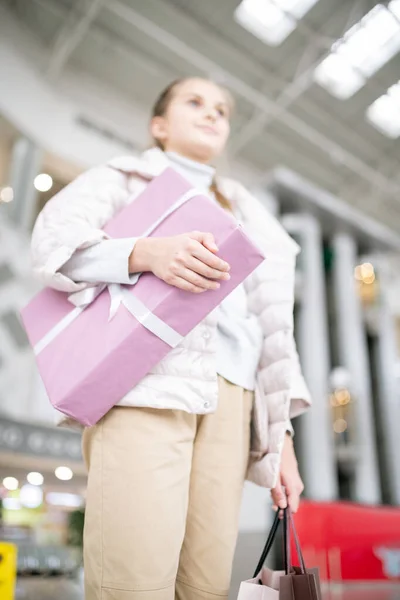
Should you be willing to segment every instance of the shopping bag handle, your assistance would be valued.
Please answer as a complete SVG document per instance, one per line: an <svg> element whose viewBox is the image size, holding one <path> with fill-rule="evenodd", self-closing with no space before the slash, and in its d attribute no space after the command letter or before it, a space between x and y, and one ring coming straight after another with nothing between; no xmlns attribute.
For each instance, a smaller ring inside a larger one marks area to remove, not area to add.
<svg viewBox="0 0 400 600"><path fill-rule="evenodd" d="M306 568L304 558L301 549L298 536L291 510L289 507L283 510L284 515L283 520L283 540L285 573L288 574L292 571L290 537L292 531L297 553L300 564L300 570L302 574L306 574ZM279 508L276 512L274 520L269 534L256 568L252 578L256 578L260 572L273 545L279 526L281 520L279 517L280 511Z"/></svg>
<svg viewBox="0 0 400 600"><path fill-rule="evenodd" d="M306 574L306 568L304 558L301 549L296 527L290 507L287 507L284 511L284 546L285 568L285 573L288 574L291 572L292 566L291 556L290 539L291 532L293 533L297 554L299 561L301 574Z"/></svg>
<svg viewBox="0 0 400 600"><path fill-rule="evenodd" d="M279 527L280 521L279 514L280 510L277 510L272 526L265 545L258 563L252 578L258 577L257 576L261 570L270 551L276 536Z"/></svg>

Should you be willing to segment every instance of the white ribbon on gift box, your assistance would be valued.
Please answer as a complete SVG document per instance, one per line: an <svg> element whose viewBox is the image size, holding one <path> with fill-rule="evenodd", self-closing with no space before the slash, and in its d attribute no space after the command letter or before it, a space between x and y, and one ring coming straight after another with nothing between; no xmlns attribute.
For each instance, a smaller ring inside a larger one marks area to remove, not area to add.
<svg viewBox="0 0 400 600"><path fill-rule="evenodd" d="M122 305L144 326L172 348L176 347L182 340L183 336L155 315L123 285L112 283L114 284L103 284L80 291L70 295L68 299L76 308L69 313L56 324L34 347L34 354L39 355L62 332L107 288L110 295L110 308L108 321L112 320ZM196 188L192 188L176 200L140 237L147 237L169 216L184 204L196 196L204 194ZM131 286L138 281L138 276L132 281Z"/></svg>

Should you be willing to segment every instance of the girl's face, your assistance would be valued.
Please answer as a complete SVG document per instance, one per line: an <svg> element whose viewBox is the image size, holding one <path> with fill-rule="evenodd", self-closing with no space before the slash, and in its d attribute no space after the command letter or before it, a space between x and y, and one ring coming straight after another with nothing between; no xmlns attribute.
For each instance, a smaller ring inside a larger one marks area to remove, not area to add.
<svg viewBox="0 0 400 600"><path fill-rule="evenodd" d="M208 163L221 154L226 144L230 130L230 122L231 104L225 92L215 84L206 80L193 78L184 81L173 90L171 100L164 116L153 118L151 124L151 133L154 139L160 141L165 151L172 151L199 162Z"/></svg>

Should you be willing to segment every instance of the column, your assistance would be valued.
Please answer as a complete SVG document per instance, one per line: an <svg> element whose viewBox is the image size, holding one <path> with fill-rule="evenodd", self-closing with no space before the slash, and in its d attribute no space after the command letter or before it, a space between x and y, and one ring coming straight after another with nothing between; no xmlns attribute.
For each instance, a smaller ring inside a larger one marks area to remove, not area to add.
<svg viewBox="0 0 400 600"><path fill-rule="evenodd" d="M357 261L358 250L356 242L350 234L344 232L335 234L333 239L334 261L333 275L334 281L333 289L335 305L338 351L340 364L349 371L352 383L351 390L355 397L354 412L356 428L355 437L358 453L355 467L354 500L365 503L379 503L381 497L377 455L375 441L372 396L369 368L369 360L361 302L357 292L354 271Z"/></svg>
<svg viewBox="0 0 400 600"><path fill-rule="evenodd" d="M329 340L325 283L321 229L317 219L310 215L291 214L283 217L282 222L286 229L300 241L301 251L298 261L300 274L299 297L299 312L296 325L298 349L304 375L313 399L313 407L300 418L300 458L307 496L317 500L332 500L338 497L338 487L332 423L330 414L328 381L330 369Z"/></svg>
<svg viewBox="0 0 400 600"><path fill-rule="evenodd" d="M7 207L8 213L10 218L18 228L29 231L33 223L35 206L37 199L37 191L34 186L34 180L36 176L40 171L42 152L32 141L24 137L20 137L15 143L12 151L10 172L9 177L9 184L12 188L14 193L14 199Z"/></svg>
<svg viewBox="0 0 400 600"><path fill-rule="evenodd" d="M398 382L396 378L396 365L399 360L395 329L395 322L386 296L385 287L385 279L379 278L379 282L381 286L377 319L377 342L375 356L377 371L377 380L379 392L379 409L381 429L381 439L382 443L387 485L391 502L400 506L400 463L398 459L400 412L400 395L398 389Z"/></svg>

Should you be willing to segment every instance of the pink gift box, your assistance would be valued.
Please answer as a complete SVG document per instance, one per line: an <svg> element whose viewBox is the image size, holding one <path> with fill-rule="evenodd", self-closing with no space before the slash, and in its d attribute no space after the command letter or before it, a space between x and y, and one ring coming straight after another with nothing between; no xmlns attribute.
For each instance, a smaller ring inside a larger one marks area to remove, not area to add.
<svg viewBox="0 0 400 600"><path fill-rule="evenodd" d="M213 233L219 249L218 255L231 265L231 280L221 282L221 288L198 295L172 287L150 273L144 273L134 286L109 286L109 290L105 289L85 308L75 308L69 300L67 294L50 289L43 290L22 311L22 319L30 341L35 351L38 367L52 405L66 415L87 426L93 425L116 404L159 362L236 287L265 259L260 250L251 242L235 219L209 198L192 188L188 182L171 169L167 169L153 180L139 196L112 219L104 229L111 238L138 237L148 235L160 237L177 235L195 230ZM113 299L114 315L110 321L110 294Z"/></svg>

